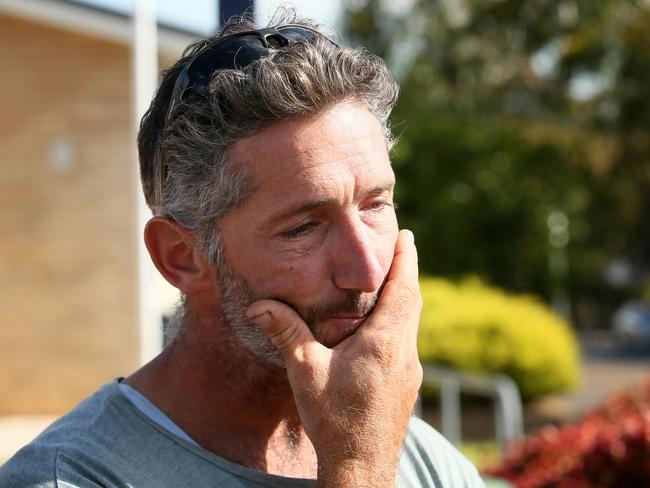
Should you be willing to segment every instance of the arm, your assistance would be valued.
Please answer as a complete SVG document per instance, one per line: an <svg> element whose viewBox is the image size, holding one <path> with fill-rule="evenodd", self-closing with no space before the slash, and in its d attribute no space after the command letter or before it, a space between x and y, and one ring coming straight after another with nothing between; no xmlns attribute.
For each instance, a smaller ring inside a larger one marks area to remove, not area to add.
<svg viewBox="0 0 650 488"><path fill-rule="evenodd" d="M295 311L282 303L270 300L258 301L248 309L248 316L263 328L286 362L288 376L300 417L318 456L318 487L394 486L401 448L422 378L422 372L417 353L416 342L421 303L418 281L417 255L411 231L401 231L398 237L393 262L382 292L374 311L356 333L330 350L315 340L308 327Z"/></svg>

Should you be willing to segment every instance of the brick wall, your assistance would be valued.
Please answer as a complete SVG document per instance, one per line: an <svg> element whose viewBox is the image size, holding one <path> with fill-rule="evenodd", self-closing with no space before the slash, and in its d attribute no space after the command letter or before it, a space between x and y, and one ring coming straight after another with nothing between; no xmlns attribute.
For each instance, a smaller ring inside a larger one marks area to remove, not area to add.
<svg viewBox="0 0 650 488"><path fill-rule="evenodd" d="M63 413L103 383L131 371L137 364L134 181L135 147L133 142L130 90L130 54L127 47L0 15L1 70L0 83L0 332L0 414Z"/></svg>

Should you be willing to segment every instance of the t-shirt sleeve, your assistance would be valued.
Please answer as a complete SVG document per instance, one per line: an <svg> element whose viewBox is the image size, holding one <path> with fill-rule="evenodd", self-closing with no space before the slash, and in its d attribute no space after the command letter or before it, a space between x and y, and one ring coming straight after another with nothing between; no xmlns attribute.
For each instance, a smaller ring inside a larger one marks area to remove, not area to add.
<svg viewBox="0 0 650 488"><path fill-rule="evenodd" d="M108 467L81 452L69 453L62 448L29 444L15 455L0 468L0 488L131 488L129 484L115 476Z"/></svg>
<svg viewBox="0 0 650 488"><path fill-rule="evenodd" d="M3 465L0 468L0 488L18 487L25 488L58 488L55 473L55 456L51 452L47 452L32 445L28 445L19 451Z"/></svg>
<svg viewBox="0 0 650 488"><path fill-rule="evenodd" d="M398 488L405 488L428 487L435 488L485 488L485 484L474 465L463 456L458 450L433 428L422 420L414 417L410 421L408 433L401 456L398 477Z"/></svg>

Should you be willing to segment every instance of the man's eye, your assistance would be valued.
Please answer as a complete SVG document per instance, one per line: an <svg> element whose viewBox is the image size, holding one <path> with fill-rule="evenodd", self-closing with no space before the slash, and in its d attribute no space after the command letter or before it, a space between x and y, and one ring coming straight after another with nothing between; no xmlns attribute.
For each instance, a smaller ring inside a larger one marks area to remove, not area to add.
<svg viewBox="0 0 650 488"><path fill-rule="evenodd" d="M315 228L320 224L317 222L308 222L299 226L287 231L281 233L282 237L289 239L293 239L304 236L308 234Z"/></svg>
<svg viewBox="0 0 650 488"><path fill-rule="evenodd" d="M393 202L383 199L378 199L380 200L375 200L369 203L364 209L364 210L369 211L378 211L383 209L387 207L393 207Z"/></svg>

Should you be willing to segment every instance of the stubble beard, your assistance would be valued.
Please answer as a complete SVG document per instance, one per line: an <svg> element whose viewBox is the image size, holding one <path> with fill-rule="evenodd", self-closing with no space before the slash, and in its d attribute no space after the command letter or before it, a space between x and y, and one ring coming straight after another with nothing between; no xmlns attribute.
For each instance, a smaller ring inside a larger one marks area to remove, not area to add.
<svg viewBox="0 0 650 488"><path fill-rule="evenodd" d="M243 277L234 272L233 268L225 259L221 259L217 267L217 277L221 290L221 296L220 307L222 316L225 322L231 329L238 342L249 352L264 365L272 369L281 369L286 367L284 360L278 350L274 347L265 334L256 324L247 318L246 309L254 302L264 298L274 298L263 296L256 292ZM284 299L279 299L296 310L307 324L317 340L322 341L319 337L317 323L323 316L348 313L363 316L370 314L377 302L380 291L373 293L366 293L348 292L343 298L331 303L314 304L305 311L299 310Z"/></svg>

